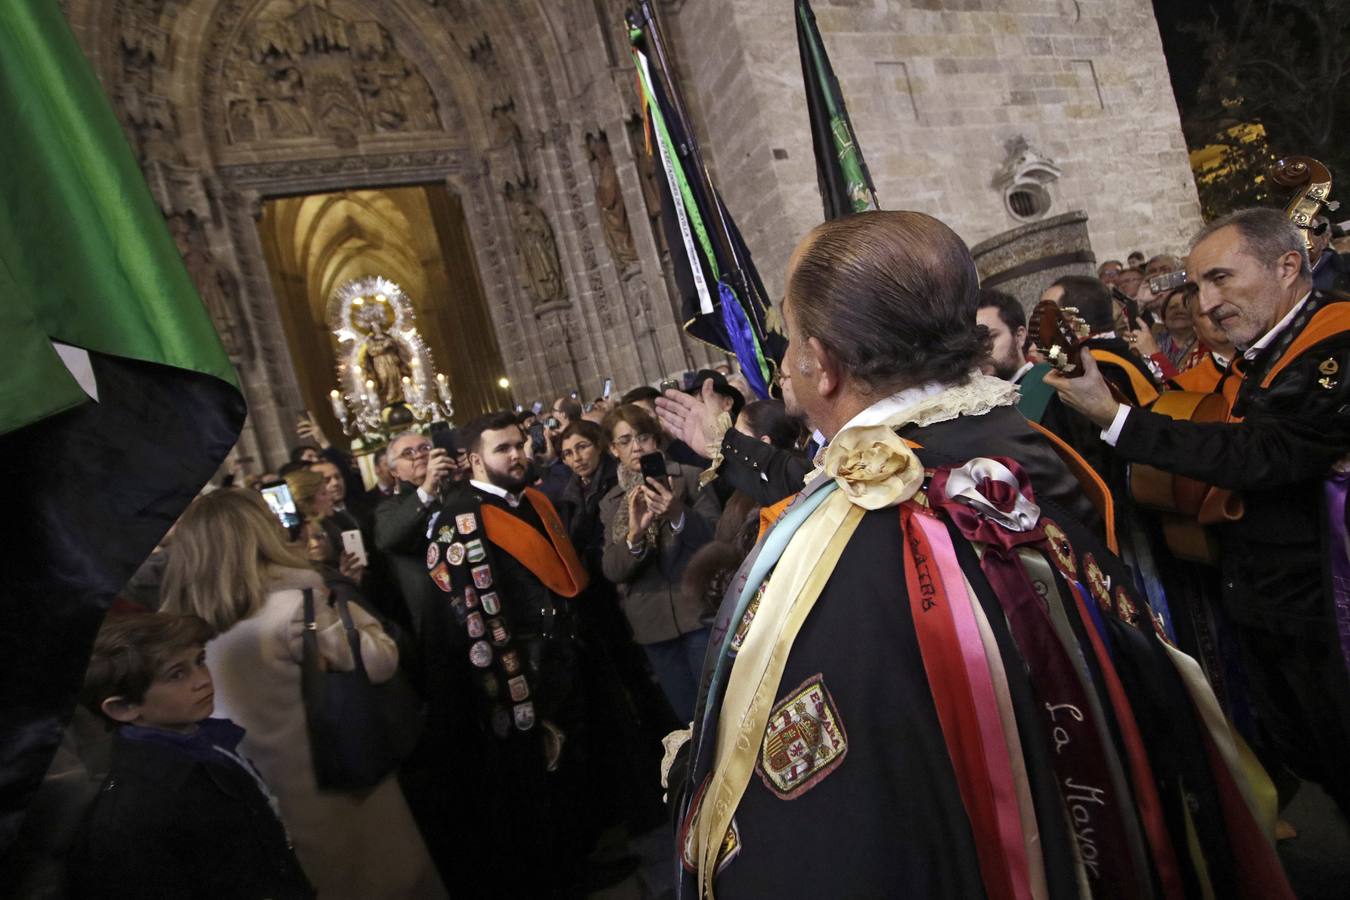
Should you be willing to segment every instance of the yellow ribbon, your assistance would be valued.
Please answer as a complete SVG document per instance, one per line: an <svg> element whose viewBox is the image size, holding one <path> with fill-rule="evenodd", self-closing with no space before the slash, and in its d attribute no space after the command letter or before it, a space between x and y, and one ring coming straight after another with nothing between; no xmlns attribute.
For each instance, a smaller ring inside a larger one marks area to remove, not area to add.
<svg viewBox="0 0 1350 900"><path fill-rule="evenodd" d="M717 856L754 769L768 721L794 640L828 581L865 511L894 506L915 495L923 481L923 467L908 445L887 426L853 427L836 435L824 457L824 471L841 485L796 531L768 581L751 627L731 668L720 714L713 766L709 783L690 830L694 833L701 896L712 898Z"/></svg>

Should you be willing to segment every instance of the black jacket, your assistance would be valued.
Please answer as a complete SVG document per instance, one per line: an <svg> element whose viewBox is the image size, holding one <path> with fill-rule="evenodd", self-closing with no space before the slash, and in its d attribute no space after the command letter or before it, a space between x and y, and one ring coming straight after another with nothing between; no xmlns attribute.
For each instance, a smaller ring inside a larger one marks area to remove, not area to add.
<svg viewBox="0 0 1350 900"><path fill-rule="evenodd" d="M434 602L436 591L427 574L426 557L428 542L426 531L431 514L436 505L427 506L423 504L414 485L404 482L398 494L385 498L375 509L375 544L383 554L406 607L414 630L420 633L427 604Z"/></svg>
<svg viewBox="0 0 1350 900"><path fill-rule="evenodd" d="M594 579L600 577L600 558L603 553L605 538L600 516L600 501L617 483L617 461L611 454L605 453L592 479L589 490L584 490L578 477L574 474L561 493L560 501L555 504L578 555Z"/></svg>
<svg viewBox="0 0 1350 900"><path fill-rule="evenodd" d="M77 840L70 864L71 896L83 898L125 898L179 900L186 897L249 900L308 898L315 896L290 847L282 825L252 776L223 755L218 762L206 762L173 745L118 736L115 740L110 772Z"/></svg>
<svg viewBox="0 0 1350 900"><path fill-rule="evenodd" d="M1266 389L1260 383L1319 308L1331 303L1350 303L1349 297L1316 292L1274 344L1243 365L1245 374L1234 413L1245 418L1239 423L1194 423L1177 421L1143 410L1130 411L1114 451L1120 456L1241 492L1246 509L1242 519L1219 529L1223 594L1231 615L1239 622L1275 631L1333 640L1336 633L1324 580L1323 483L1332 464L1350 452L1350 332L1338 333L1316 344L1287 365Z"/></svg>
<svg viewBox="0 0 1350 900"><path fill-rule="evenodd" d="M734 490L739 490L761 506L770 506L802 489L805 477L812 469L812 462L800 453L775 447L732 429L727 430L722 443L723 462L718 472L719 479Z"/></svg>

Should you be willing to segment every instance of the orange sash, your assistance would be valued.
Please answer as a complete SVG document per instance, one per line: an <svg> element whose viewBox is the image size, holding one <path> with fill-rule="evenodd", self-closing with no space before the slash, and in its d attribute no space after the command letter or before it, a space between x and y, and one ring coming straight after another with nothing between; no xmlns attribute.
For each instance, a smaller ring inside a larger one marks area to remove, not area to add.
<svg viewBox="0 0 1350 900"><path fill-rule="evenodd" d="M1057 435L1039 423L1027 420L1027 424L1046 438L1079 484L1102 517L1106 544L1113 554L1119 553L1114 521L1114 499L1108 486L1092 466L1070 445Z"/></svg>
<svg viewBox="0 0 1350 900"><path fill-rule="evenodd" d="M588 585L588 577L548 498L534 488L525 488L524 495L539 516L548 534L548 540L533 526L499 507L485 503L480 506L486 536L495 545L521 563L550 590L559 595L570 598L576 597Z"/></svg>
<svg viewBox="0 0 1350 900"><path fill-rule="evenodd" d="M1175 376L1171 381L1182 391L1201 393L1212 393L1217 389L1224 377L1225 372L1220 370L1211 354L1207 353L1197 364Z"/></svg>
<svg viewBox="0 0 1350 900"><path fill-rule="evenodd" d="M1110 364L1120 368L1124 371L1130 381L1131 387L1139 406L1149 406L1158 396L1158 390L1144 375L1139 368L1128 360L1112 352L1099 349L1090 349L1091 355L1099 362Z"/></svg>

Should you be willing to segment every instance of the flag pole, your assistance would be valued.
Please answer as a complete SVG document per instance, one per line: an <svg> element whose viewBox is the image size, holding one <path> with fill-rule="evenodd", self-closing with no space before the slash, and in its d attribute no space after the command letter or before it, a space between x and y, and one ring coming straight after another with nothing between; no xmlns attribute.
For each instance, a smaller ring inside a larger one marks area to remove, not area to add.
<svg viewBox="0 0 1350 900"><path fill-rule="evenodd" d="M689 153L701 184L716 212L717 226L714 230L719 249L731 264L731 271L726 275L733 280L731 286L747 299L752 290L744 271L744 266L729 232L720 195L714 186L684 101L682 90L674 76L672 64L668 55L663 24L652 0L637 0L641 23L636 23L648 37L658 70L667 90L675 114L687 139ZM762 298L758 298L761 306L765 305Z"/></svg>

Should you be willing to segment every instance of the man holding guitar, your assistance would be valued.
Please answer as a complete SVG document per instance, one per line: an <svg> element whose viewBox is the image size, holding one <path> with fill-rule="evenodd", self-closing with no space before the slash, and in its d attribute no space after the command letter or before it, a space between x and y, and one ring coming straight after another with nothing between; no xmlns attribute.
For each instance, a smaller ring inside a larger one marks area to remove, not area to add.
<svg viewBox="0 0 1350 900"><path fill-rule="evenodd" d="M1225 422L1185 422L1116 402L1089 354L1083 354L1081 378L1055 373L1045 376L1064 402L1101 427L1101 437L1123 461L1139 462L1214 485L1209 493L1234 492L1223 506L1229 516L1217 529L1223 601L1235 625L1266 750L1272 759L1321 784L1348 815L1350 812L1350 680L1347 676L1350 638L1350 562L1346 558L1345 484L1333 468L1350 450L1350 296L1313 290L1306 245L1301 231L1276 209L1241 210L1204 228L1193 240L1188 269L1199 290L1199 311L1224 329L1242 352L1223 388L1231 410Z"/></svg>

